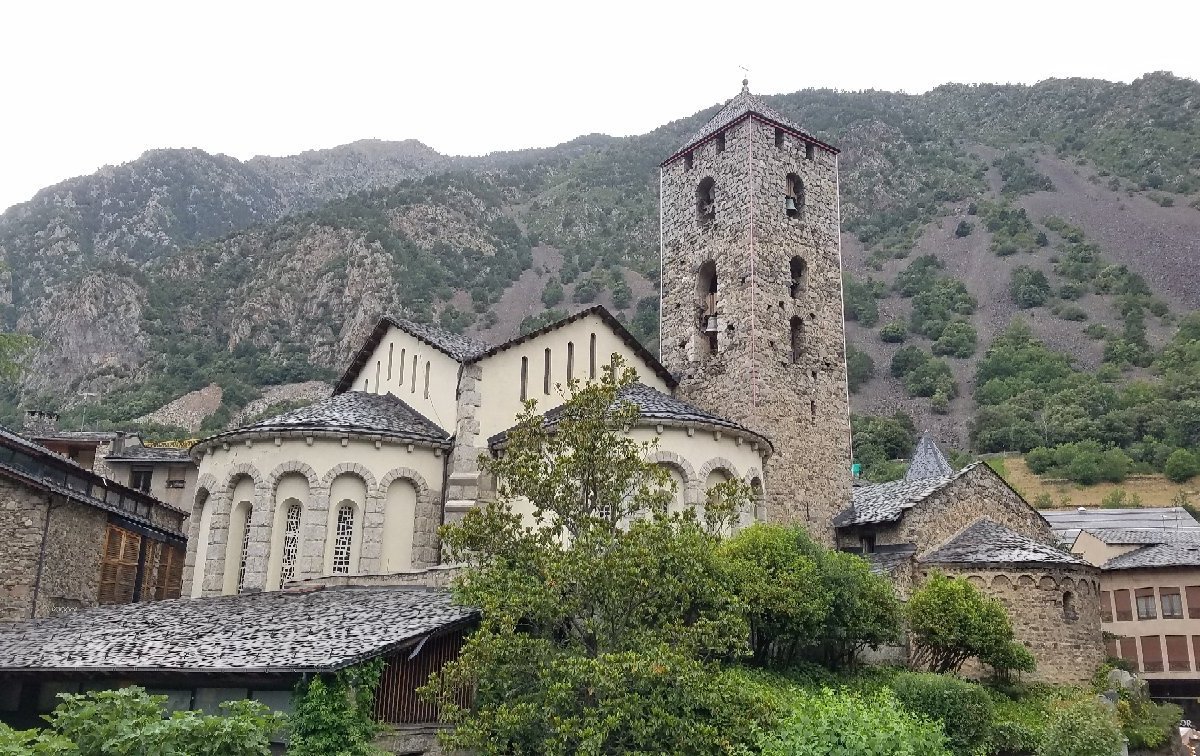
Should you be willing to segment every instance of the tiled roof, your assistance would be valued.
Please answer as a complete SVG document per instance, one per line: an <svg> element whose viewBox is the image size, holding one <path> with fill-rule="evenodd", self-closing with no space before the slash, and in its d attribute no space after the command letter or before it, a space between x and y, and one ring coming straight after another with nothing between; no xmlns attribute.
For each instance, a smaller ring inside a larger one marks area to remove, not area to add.
<svg viewBox="0 0 1200 756"><path fill-rule="evenodd" d="M1172 543L1148 545L1115 557L1101 565L1101 569L1106 571L1145 568L1188 567L1200 567L1200 542L1194 543Z"/></svg>
<svg viewBox="0 0 1200 756"><path fill-rule="evenodd" d="M358 391L348 391L309 405L230 431L212 436L199 442L193 449L201 448L228 436L258 431L263 432L277 431L282 432L309 431L342 432L365 435L377 435L432 444L448 448L451 439L445 431L393 394L371 394Z"/></svg>
<svg viewBox="0 0 1200 756"><path fill-rule="evenodd" d="M913 557L916 549L915 545L909 545L904 548L895 550L871 552L860 555L869 563L871 572L875 574L889 576L894 574L908 563Z"/></svg>
<svg viewBox="0 0 1200 756"><path fill-rule="evenodd" d="M760 440L770 448L770 440L740 424L708 412L640 383L635 383L622 391L619 395L619 401L628 401L638 406L640 422L651 423L658 421L665 424L680 423L698 424L726 428L738 433L748 435ZM543 416L547 425L553 425L563 413L565 405L560 405L548 411ZM503 444L512 428L492 436L489 440L489 445L496 446Z"/></svg>
<svg viewBox="0 0 1200 756"><path fill-rule="evenodd" d="M902 480L879 484L852 487L852 504L835 517L833 523L834 527L844 527L853 525L892 522L899 520L906 511L982 463L974 463L953 474L941 477L912 480Z"/></svg>
<svg viewBox="0 0 1200 756"><path fill-rule="evenodd" d="M926 433L920 439L904 477L905 481L921 480L935 478L947 477L953 474L953 469L930 435Z"/></svg>
<svg viewBox="0 0 1200 756"><path fill-rule="evenodd" d="M1187 543L1200 544L1200 528L1169 529L1161 528L1147 528L1143 529L1085 529L1088 533L1104 543L1112 545L1142 545L1172 543Z"/></svg>
<svg viewBox="0 0 1200 756"><path fill-rule="evenodd" d="M1092 531L1100 529L1164 529L1171 530L1200 528L1200 524L1182 507L1154 507L1107 509L1078 507L1080 508L1048 509L1040 510L1040 514L1047 520L1061 541L1072 544L1082 528Z"/></svg>
<svg viewBox="0 0 1200 756"><path fill-rule="evenodd" d="M125 462L185 462L190 464L191 460L186 449L166 447L155 447L140 445L128 445L120 452L105 457L106 461Z"/></svg>
<svg viewBox="0 0 1200 756"><path fill-rule="evenodd" d="M1085 566L1086 562L1057 548L1032 539L987 518L983 518L974 522L937 548L920 559L922 563L1022 564L1034 563Z"/></svg>
<svg viewBox="0 0 1200 756"><path fill-rule="evenodd" d="M476 611L453 605L449 591L391 587L346 588L316 590L259 592L234 596L175 600L95 608L54 618L0 626L0 670L166 671L171 670L243 672L336 670L385 653L416 638L473 619Z"/></svg>

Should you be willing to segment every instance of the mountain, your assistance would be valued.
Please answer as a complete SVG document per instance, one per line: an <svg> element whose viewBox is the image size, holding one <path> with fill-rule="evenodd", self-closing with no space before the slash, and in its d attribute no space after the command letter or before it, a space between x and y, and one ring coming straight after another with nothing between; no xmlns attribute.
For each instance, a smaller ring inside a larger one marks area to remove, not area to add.
<svg viewBox="0 0 1200 756"><path fill-rule="evenodd" d="M656 344L657 164L715 112L716 106L637 137L586 136L555 147L471 158L444 157L417 142L363 142L289 157L240 160L195 150L155 150L130 163L51 186L0 216L0 258L9 268L0 290L5 325L37 336L40 344L21 385L0 391L1 416L13 420L19 404L67 407L73 421L125 423L210 382L223 386L222 408L207 424L216 428L269 385L330 378L379 312L395 310L497 340L537 323L546 308L564 310L597 300L613 307L649 345ZM857 413L907 412L946 441L965 447L978 404L971 385L988 346L1016 318L1028 323L1033 336L1094 371L1129 341L1142 352L1122 363L1119 380L1143 377L1182 315L1200 306L1195 280L1200 268L1200 83L1157 72L1129 84L1077 79L1048 81L1035 85L945 85L923 95L809 90L766 98L774 108L840 149L849 343L863 379L868 356L876 369L851 398ZM917 346L931 361L917 377L889 375L891 359L905 346ZM1120 283L1106 291L1076 279L1082 258ZM98 404L81 405L80 392L102 394Z"/></svg>

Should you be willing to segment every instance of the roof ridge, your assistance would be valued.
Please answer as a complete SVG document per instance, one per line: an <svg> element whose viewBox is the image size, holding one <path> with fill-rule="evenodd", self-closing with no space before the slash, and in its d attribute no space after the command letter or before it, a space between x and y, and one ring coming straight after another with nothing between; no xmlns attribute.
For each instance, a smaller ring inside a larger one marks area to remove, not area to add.
<svg viewBox="0 0 1200 756"><path fill-rule="evenodd" d="M904 477L905 481L947 476L955 473L954 469L934 440L931 433L927 431L922 435L917 444Z"/></svg>

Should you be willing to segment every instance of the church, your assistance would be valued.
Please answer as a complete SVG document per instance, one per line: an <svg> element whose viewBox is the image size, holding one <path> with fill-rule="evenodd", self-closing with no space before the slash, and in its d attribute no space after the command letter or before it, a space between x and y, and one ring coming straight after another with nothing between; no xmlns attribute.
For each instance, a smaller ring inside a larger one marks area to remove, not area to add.
<svg viewBox="0 0 1200 756"><path fill-rule="evenodd" d="M1018 635L1038 661L1037 680L1085 682L1102 659L1098 570L1058 548L1048 523L984 463L954 471L930 438L922 439L906 480L868 486L853 482L843 313L837 149L805 132L750 92L744 81L742 91L661 164L660 356L648 352L604 307L593 307L502 344L487 344L397 316L382 317L357 350L327 400L203 439L190 450L200 472L190 511L183 600L156 604L154 620L129 616L163 665L138 662L138 675L161 674L158 685L190 690L193 703L205 685L265 694L289 688L292 677L380 655L389 659L382 700L406 700L404 667L429 658L430 671L455 654L472 612L449 606L441 590L413 591L445 585L454 567L441 563L437 530L495 495L497 483L480 469L479 456L498 453L526 399L546 413L564 402L557 385L596 377L615 356L638 372L638 383L624 393L641 413L632 437L658 440L655 458L676 482L675 508L702 505L709 487L734 477L750 485L755 499L740 520L799 524L826 545L861 554L904 595L933 570L964 576L1008 606ZM23 669L77 669L111 625L97 608L43 628L0 660L0 681ZM433 723L437 713L380 709L385 722ZM95 671L130 679L130 669L98 657ZM288 667L290 642L313 660L303 669ZM202 662L182 663L210 640L214 645ZM242 640L209 639L219 627ZM188 678L202 667L208 683Z"/></svg>

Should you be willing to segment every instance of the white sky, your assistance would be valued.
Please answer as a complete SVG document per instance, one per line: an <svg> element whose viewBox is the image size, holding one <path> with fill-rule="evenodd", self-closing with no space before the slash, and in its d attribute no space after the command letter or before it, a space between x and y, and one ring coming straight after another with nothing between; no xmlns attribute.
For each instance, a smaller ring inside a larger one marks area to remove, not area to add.
<svg viewBox="0 0 1200 756"><path fill-rule="evenodd" d="M753 91L770 94L812 87L922 91L945 82L1034 82L1048 77L1081 76L1127 81L1155 69L1200 79L1200 49L1196 44L1200 2L1116 3L1109 0L1011 0L1005 3L918 1L763 2L746 0L555 2L428 0L424 2L193 0L58 2L50 0L2 0L0 21L0 209L24 200L45 185L135 158L150 147L196 147L241 158L332 146L363 138L418 139L445 154L467 154L556 144L584 133L637 134L735 95L747 65Z"/></svg>

